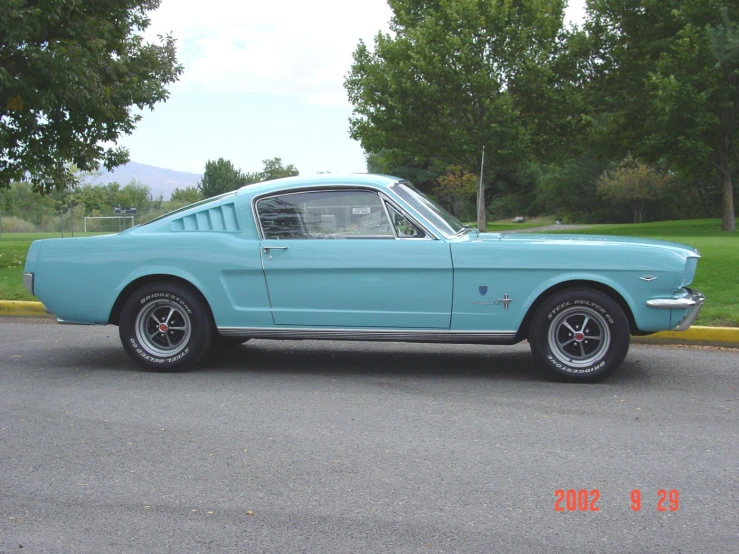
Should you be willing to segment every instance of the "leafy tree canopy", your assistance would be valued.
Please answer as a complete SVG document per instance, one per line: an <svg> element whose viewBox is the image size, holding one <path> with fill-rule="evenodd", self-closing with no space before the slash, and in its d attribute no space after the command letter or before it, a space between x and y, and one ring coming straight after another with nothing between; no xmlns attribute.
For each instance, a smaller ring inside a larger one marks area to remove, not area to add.
<svg viewBox="0 0 739 554"><path fill-rule="evenodd" d="M597 183L598 192L608 200L615 202L624 202L629 204L633 211L633 223L641 223L645 206L649 201L659 199L666 191L667 187L670 183L670 176L662 174L653 167L635 160L630 154L621 162L615 170L603 172Z"/></svg>
<svg viewBox="0 0 739 554"><path fill-rule="evenodd" d="M214 161L207 160L204 173L197 187L197 188L204 198L208 198L238 189L248 183L248 174L244 174L241 170L236 168L230 161L223 158Z"/></svg>
<svg viewBox="0 0 739 554"><path fill-rule="evenodd" d="M183 189L177 188L171 193L170 202L173 204L186 205L203 200L203 196L197 186L191 186Z"/></svg>
<svg viewBox="0 0 739 554"><path fill-rule="evenodd" d="M473 204L477 189L477 181L474 175L465 171L458 166L450 166L446 174L440 176L438 180L438 185L434 190L435 195L439 202L445 207L454 215L458 217L468 217L464 212L466 206Z"/></svg>
<svg viewBox="0 0 739 554"><path fill-rule="evenodd" d="M281 158L275 156L275 158L263 160L264 167L261 173L257 174L258 180L267 181L287 177L300 175L298 169L292 164L285 166L283 166Z"/></svg>
<svg viewBox="0 0 739 554"><path fill-rule="evenodd" d="M498 1L462 0L390 0L392 34L377 34L372 51L361 41L354 53L354 62L344 84L354 109L349 132L369 153L389 149L416 159L438 158L446 165L455 165L476 176L480 175L482 147L486 149L486 173L516 166L521 158L544 147L551 148L560 143L569 120L564 116L565 96L569 88L552 67L558 57L563 16L564 0L518 0ZM478 226L484 227L484 209L478 217Z"/></svg>
<svg viewBox="0 0 739 554"><path fill-rule="evenodd" d="M593 45L590 67L592 109L596 119L596 139L602 151L624 155L630 151L640 158L654 162L665 160L688 175L717 176L722 190L722 230L735 230L732 178L739 168L739 33L736 26L739 16L739 3L721 0L590 0L586 28Z"/></svg>
<svg viewBox="0 0 739 554"><path fill-rule="evenodd" d="M0 0L0 160L0 187L8 187L11 182L25 179L28 174L35 190L48 191L54 187L62 188L74 182L70 164L84 171L97 171L101 163L108 171L128 161L128 153L124 148L106 145L117 141L121 134L130 134L141 117L135 110L152 109L156 103L168 99L167 85L176 81L183 69L177 61L174 39L168 35L153 43L147 42L141 34L149 25L148 12L157 8L161 0Z"/></svg>
<svg viewBox="0 0 739 554"><path fill-rule="evenodd" d="M235 167L230 161L220 158L215 161L209 160L206 165L204 174L197 188L202 195L207 198L237 189L243 186L265 181L298 175L299 171L292 163L284 167L280 157L263 160L263 170L259 172L243 172Z"/></svg>
<svg viewBox="0 0 739 554"><path fill-rule="evenodd" d="M447 165L438 160L430 159L421 159L409 158L401 152L386 149L380 151L366 154L366 165L368 173L381 174L393 176L408 180L425 192L430 193L438 184L438 178L446 172Z"/></svg>

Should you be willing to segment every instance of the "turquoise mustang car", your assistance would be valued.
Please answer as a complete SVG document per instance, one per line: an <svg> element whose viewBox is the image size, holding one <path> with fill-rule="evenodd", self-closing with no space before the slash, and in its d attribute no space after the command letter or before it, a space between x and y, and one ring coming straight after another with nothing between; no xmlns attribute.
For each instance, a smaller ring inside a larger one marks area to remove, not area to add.
<svg viewBox="0 0 739 554"><path fill-rule="evenodd" d="M193 368L211 347L238 344L252 338L512 344L528 338L534 358L558 377L582 381L604 377L623 363L631 336L672 329L685 330L692 324L704 301L704 295L690 288L699 256L695 248L675 243L615 237L490 233L472 231L403 179L372 175L320 175L277 180L249 186L192 205L115 235L34 241L28 253L24 277L26 287L64 324L118 325L122 345L133 360L147 369L172 371Z"/></svg>

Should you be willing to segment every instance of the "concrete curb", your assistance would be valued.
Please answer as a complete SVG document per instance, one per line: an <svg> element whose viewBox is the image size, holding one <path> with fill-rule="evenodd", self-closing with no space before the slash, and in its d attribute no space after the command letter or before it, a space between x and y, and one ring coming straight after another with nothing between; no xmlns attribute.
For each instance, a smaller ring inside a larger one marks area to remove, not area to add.
<svg viewBox="0 0 739 554"><path fill-rule="evenodd" d="M673 344L722 346L739 348L739 328L721 327L708 327L694 326L683 332L665 331L642 337L632 337L632 342L644 344ZM21 316L54 318L46 310L42 303L26 301L0 301L0 316Z"/></svg>
<svg viewBox="0 0 739 554"><path fill-rule="evenodd" d="M713 327L693 326L686 331L682 332L669 331L661 332L642 337L632 337L632 342L646 344L669 344L702 345L733 347L739 348L739 328L723 327Z"/></svg>
<svg viewBox="0 0 739 554"><path fill-rule="evenodd" d="M45 308L41 302L25 301L0 301L0 316L18 316L41 317L45 317L52 318L51 314L47 313Z"/></svg>

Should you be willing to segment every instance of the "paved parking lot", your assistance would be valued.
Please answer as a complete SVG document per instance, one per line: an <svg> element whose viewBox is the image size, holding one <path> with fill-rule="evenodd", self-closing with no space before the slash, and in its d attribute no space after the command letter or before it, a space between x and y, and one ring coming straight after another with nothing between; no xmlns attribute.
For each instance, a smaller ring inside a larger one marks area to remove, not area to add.
<svg viewBox="0 0 739 554"><path fill-rule="evenodd" d="M634 345L623 368L608 381L594 386L548 382L533 368L526 344L512 347L252 341L235 351L211 356L200 370L182 374L151 374L134 368L121 349L116 328L70 327L5 319L0 324L0 553L21 552L301 552L462 553L563 551L580 552L735 552L739 541L739 351ZM567 506L569 490L587 490L587 503ZM640 511L631 510L632 490L641 491ZM562 512L555 511L555 491L562 489ZM658 511L660 489L665 491L664 511Z"/></svg>

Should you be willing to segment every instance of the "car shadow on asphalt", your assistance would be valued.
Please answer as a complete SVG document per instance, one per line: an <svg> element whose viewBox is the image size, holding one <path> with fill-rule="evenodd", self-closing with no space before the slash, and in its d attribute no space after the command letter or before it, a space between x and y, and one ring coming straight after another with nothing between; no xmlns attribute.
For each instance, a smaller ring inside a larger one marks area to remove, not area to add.
<svg viewBox="0 0 739 554"><path fill-rule="evenodd" d="M331 376L341 375L464 378L475 378L529 382L550 382L568 386L583 386L579 383L563 383L535 363L526 344L516 347L473 345L436 345L393 343L252 340L238 347L210 352L194 371L220 372L252 372ZM639 386L650 386L655 378L638 361L628 359L610 376L596 384Z"/></svg>
<svg viewBox="0 0 739 554"><path fill-rule="evenodd" d="M261 372L268 373L313 374L325 376L349 375L370 376L387 375L415 377L478 378L526 381L539 381L546 378L535 365L528 350L513 350L497 348L494 354L492 347L475 345L431 345L396 343L370 343L306 341L261 341L253 340L239 347L211 352L195 371L221 372Z"/></svg>
<svg viewBox="0 0 739 554"><path fill-rule="evenodd" d="M432 345L401 343L390 343L252 340L241 346L211 351L196 367L185 374L221 373L314 375L331 377L344 376L385 376L427 378L479 379L519 382L558 382L537 365L525 345L517 347L501 347L478 345ZM63 352L56 352L50 358L57 360L57 371L64 369L103 371L154 373L136 366L119 345L107 347L77 349L65 348ZM622 367L599 384L638 386L652 386L654 377L638 361L626 359ZM559 383L565 386L583 386L579 384ZM38 360L26 360L37 365Z"/></svg>

